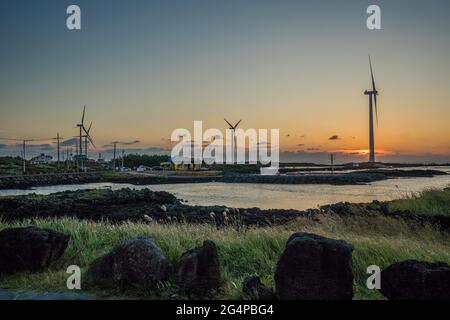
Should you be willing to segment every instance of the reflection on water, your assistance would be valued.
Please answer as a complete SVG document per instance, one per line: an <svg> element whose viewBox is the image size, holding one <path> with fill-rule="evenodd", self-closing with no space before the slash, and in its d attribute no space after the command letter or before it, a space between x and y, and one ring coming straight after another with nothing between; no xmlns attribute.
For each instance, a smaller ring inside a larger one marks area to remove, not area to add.
<svg viewBox="0 0 450 320"><path fill-rule="evenodd" d="M80 185L68 185L39 187L29 190L0 190L0 196L27 194L31 193L46 194L69 190L100 188L110 188L114 190L126 187L137 189L148 188L155 191L167 191L182 199L187 200L192 205L224 205L232 207L257 207L265 209L276 208L283 209L307 209L321 205L334 203L342 201L355 202L369 202L373 200L391 200L432 188L441 189L450 185L450 175L430 178L398 179L393 179L375 182L368 185L335 186L329 185L290 185L256 184L209 183L189 184L136 186L125 184L101 183L95 183Z"/></svg>

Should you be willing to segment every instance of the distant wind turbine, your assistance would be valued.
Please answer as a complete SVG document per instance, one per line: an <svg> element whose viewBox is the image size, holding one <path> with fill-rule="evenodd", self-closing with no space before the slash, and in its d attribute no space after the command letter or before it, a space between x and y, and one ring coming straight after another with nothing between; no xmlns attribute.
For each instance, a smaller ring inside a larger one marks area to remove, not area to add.
<svg viewBox="0 0 450 320"><path fill-rule="evenodd" d="M82 148L83 140L83 136L84 122L85 114L86 104L83 109L82 117L81 119L81 123L79 123L76 125L79 129L79 155L80 157L83 155Z"/></svg>
<svg viewBox="0 0 450 320"><path fill-rule="evenodd" d="M229 129L232 131L232 138L231 145L233 164L236 160L237 163L236 154L236 140L235 131L238 126L241 122L243 120L240 120L234 125L231 124L228 120L224 118L225 122L229 125Z"/></svg>
<svg viewBox="0 0 450 320"><path fill-rule="evenodd" d="M378 128L378 119L377 98L378 92L376 88L373 72L371 59L369 55L369 63L371 75L372 85L372 90L365 90L364 94L369 96L369 147L370 151L369 162L374 164L375 160L375 152L374 131L373 116L374 108L375 106L375 113L377 125Z"/></svg>

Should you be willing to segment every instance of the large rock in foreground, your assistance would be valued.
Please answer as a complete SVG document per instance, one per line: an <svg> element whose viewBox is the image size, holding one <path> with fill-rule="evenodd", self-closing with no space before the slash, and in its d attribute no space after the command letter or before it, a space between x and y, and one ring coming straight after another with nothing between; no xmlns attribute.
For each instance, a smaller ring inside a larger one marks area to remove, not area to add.
<svg viewBox="0 0 450 320"><path fill-rule="evenodd" d="M381 293L388 298L394 300L450 300L450 265L442 262L432 263L413 260L407 260L402 262L392 264L381 272Z"/></svg>
<svg viewBox="0 0 450 320"><path fill-rule="evenodd" d="M289 300L345 300L352 299L353 295L353 286L352 255L353 247L344 241L331 239L312 234L304 233L295 233L288 240L286 247L279 260L277 265L275 277L277 295L280 299Z"/></svg>
<svg viewBox="0 0 450 320"><path fill-rule="evenodd" d="M33 227L25 228L11 228L0 231L0 274L11 274L19 272L37 272L45 270L53 263L62 256L68 244L70 237L61 233L46 229L40 229Z"/></svg>
<svg viewBox="0 0 450 320"><path fill-rule="evenodd" d="M171 268L170 264L164 255L162 251L151 237L143 236L125 242L115 247L108 253L98 258L92 262L89 268L89 276L93 283L102 286L115 286L122 289L131 288L136 288L145 290L154 288L160 282L168 280Z"/></svg>
<svg viewBox="0 0 450 320"><path fill-rule="evenodd" d="M220 268L217 248L214 242L209 240L205 240L202 247L192 249L186 252L181 256L180 265L178 272L178 282L181 288L189 293L198 294L204 293L219 288L220 284Z"/></svg>

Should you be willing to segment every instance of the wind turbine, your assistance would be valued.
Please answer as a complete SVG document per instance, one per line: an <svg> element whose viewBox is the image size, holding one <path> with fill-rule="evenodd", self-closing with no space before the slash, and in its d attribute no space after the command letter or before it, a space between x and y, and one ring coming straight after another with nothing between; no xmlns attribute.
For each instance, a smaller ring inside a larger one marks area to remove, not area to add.
<svg viewBox="0 0 450 320"><path fill-rule="evenodd" d="M76 125L79 129L79 156L81 157L83 153L82 151L82 147L83 141L82 142L83 136L84 122L85 114L86 104L83 109L82 117L81 119L81 123L80 123Z"/></svg>
<svg viewBox="0 0 450 320"><path fill-rule="evenodd" d="M377 98L378 92L376 88L373 72L371 59L369 55L369 63L371 75L372 85L372 90L365 90L364 94L369 96L369 147L370 151L369 162L374 164L375 160L375 155L374 134L374 121L373 113L375 108L376 123L378 128L378 117L377 102Z"/></svg>
<svg viewBox="0 0 450 320"><path fill-rule="evenodd" d="M83 130L85 133L86 134L82 136L85 138L85 151L86 159L88 156L88 142L95 148L96 148L92 138L90 135L90 131L92 127L92 122L91 122L88 129L86 130L83 125Z"/></svg>
<svg viewBox="0 0 450 320"><path fill-rule="evenodd" d="M224 118L225 122L229 125L229 129L231 130L232 134L232 139L231 143L232 155L233 163L235 162L236 146L236 140L235 131L239 124L240 124L242 120L240 120L233 126L228 120Z"/></svg>

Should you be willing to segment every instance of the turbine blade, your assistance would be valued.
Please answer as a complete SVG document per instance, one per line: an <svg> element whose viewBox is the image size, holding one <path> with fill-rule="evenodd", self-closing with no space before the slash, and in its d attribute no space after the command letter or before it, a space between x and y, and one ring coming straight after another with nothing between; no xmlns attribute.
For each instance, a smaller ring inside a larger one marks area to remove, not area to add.
<svg viewBox="0 0 450 320"><path fill-rule="evenodd" d="M238 121L234 127L235 128L237 128L240 123L241 123L242 119Z"/></svg>
<svg viewBox="0 0 450 320"><path fill-rule="evenodd" d="M87 137L89 141L94 148L95 150L96 148L96 147L90 135L87 135Z"/></svg>
<svg viewBox="0 0 450 320"><path fill-rule="evenodd" d="M228 120L224 118L224 119L230 127L231 128L233 128L233 126Z"/></svg>
<svg viewBox="0 0 450 320"><path fill-rule="evenodd" d="M369 54L369 62L371 74L372 83L372 87L374 103L376 118L377 128L378 126L378 115L377 98L377 93L378 95L376 88L373 72L372 64L371 62L371 58Z"/></svg>
<svg viewBox="0 0 450 320"><path fill-rule="evenodd" d="M85 128L87 127L82 126L83 131L87 134L91 133L90 132L90 128L91 130L92 122L88 129Z"/></svg>
<svg viewBox="0 0 450 320"><path fill-rule="evenodd" d="M370 54L369 57L369 62L371 74L372 84L373 91L376 92L376 88L374 78L372 66Z"/></svg>
<svg viewBox="0 0 450 320"><path fill-rule="evenodd" d="M85 113L86 105L85 105L83 109L82 117L81 124L82 126L84 123Z"/></svg>

